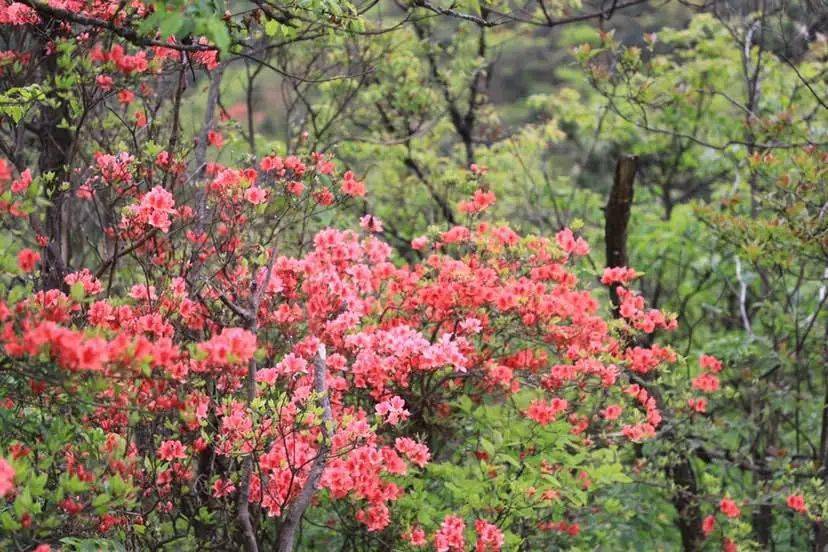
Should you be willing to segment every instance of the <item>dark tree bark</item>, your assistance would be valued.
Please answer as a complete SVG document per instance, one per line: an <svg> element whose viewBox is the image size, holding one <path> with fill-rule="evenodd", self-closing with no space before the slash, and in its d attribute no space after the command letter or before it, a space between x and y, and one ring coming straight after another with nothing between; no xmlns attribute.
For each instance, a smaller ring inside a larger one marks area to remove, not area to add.
<svg viewBox="0 0 828 552"><path fill-rule="evenodd" d="M68 272L67 266L69 262L69 217L64 203L69 194L61 188L67 177L68 156L73 140L72 132L65 126L70 120L69 108L65 100L58 95L52 94L51 101L41 103L36 126L40 149L38 168L41 175L51 173L55 176L44 191L51 204L46 211L42 229L48 239L41 262L41 285L43 289L65 288L63 278ZM47 74L56 75L58 71L57 62L57 53L44 56L44 70ZM48 47L45 38L50 36L49 30L56 25L47 21L43 26L44 32L43 51Z"/></svg>
<svg viewBox="0 0 828 552"><path fill-rule="evenodd" d="M701 510L697 499L698 491L698 485L694 471L689 459L685 457L673 464L667 466L666 472L677 487L671 500L677 512L678 516L676 520L681 536L683 548L686 552L695 552L702 549L703 538Z"/></svg>
<svg viewBox="0 0 828 552"><path fill-rule="evenodd" d="M623 155L618 161L616 165L614 181L605 210L605 231L606 267L620 267L628 265L628 258L626 245L627 239L627 231L634 194L634 181L637 169L638 157L631 155ZM619 307L619 299L614 285L609 287L610 296L615 312Z"/></svg>
<svg viewBox="0 0 828 552"><path fill-rule="evenodd" d="M820 472L824 481L828 486L828 322L826 322L825 333L825 339L823 347L823 375L824 397L822 406L820 443L818 464ZM814 552L828 552L828 521L824 520L815 524Z"/></svg>

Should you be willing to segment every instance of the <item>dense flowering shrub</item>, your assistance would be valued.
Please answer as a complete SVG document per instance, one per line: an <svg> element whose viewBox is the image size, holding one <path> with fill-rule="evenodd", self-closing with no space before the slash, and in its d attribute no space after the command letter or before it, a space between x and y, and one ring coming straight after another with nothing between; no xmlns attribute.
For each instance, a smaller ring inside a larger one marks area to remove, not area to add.
<svg viewBox="0 0 828 552"><path fill-rule="evenodd" d="M53 520L56 530L6 514L6 525L28 533L33 542L55 540L64 527L81 534L129 535L140 540L169 520L174 534L184 518L195 535L218 519L242 519L239 532L256 531L244 513L254 506L260 527L271 517L289 519L290 509L345 503L364 530L400 537L415 546L431 541L437 550L461 550L473 526L477 550L501 550L505 532L496 525L499 500L482 498L490 515L468 520L449 509L431 523L407 522L405 509L397 518L395 505L431 463L448 458L443 445L462 433L462 411L472 402L509 410L537 433L550 432L584 457L565 467L530 445L512 459L535 477L547 473L523 493L553 504L592 487L588 452L654 437L663 417L640 378L677 361L670 349L635 344L637 332L674 327L675 319L644 308L639 298L626 291L624 317L616 321L573 272L573 261L589 252L586 243L566 228L553 239L520 236L507 227L482 222L451 228L422 244L423 261L407 267L391 262L391 248L372 232L382 228L376 219L364 234L328 228L317 233L308 254L292 257L261 241L269 229L266 214L296 212L296 202L319 206L321 176L334 177L334 168L316 154L309 162L269 157L258 168L236 169L213 165L207 169L206 200L213 219L209 234L190 229L199 209L160 185L126 186L142 168L128 158L118 178L106 178L100 162L92 196L106 192L122 198L125 205L111 232L148 259L148 272L132 281L124 274L116 295L87 267L64 277L69 293L55 288L2 302L2 347L9 371L4 409L11 414L41 416L46 427L83 430L86 438L43 443L33 434L8 435L3 492L17 503L26 491L26 516ZM489 444L476 459L497 472L496 452ZM365 193L348 173L340 186L343 196ZM20 276L36 282L35 259L20 265ZM300 196L286 185L301 177L306 184ZM436 426L456 428L457 434L433 435ZM251 202L248 191L267 188L268 194ZM55 447L44 461L41 446ZM704 366L721 367L705 356Z"/></svg>

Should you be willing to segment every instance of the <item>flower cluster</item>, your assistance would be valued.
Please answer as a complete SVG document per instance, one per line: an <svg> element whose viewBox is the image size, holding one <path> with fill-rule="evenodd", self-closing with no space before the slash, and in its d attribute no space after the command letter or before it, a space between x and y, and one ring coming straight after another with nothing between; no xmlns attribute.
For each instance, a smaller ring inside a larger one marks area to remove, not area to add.
<svg viewBox="0 0 828 552"><path fill-rule="evenodd" d="M494 192L477 189L470 200L463 201L458 204L458 209L461 213L474 214L480 213L484 211L494 204L496 199Z"/></svg>
<svg viewBox="0 0 828 552"><path fill-rule="evenodd" d="M170 216L177 213L173 196L169 191L159 186L157 186L142 196L137 204L128 207L122 226L126 227L130 225L147 225L158 229L165 233L169 231L172 222Z"/></svg>
<svg viewBox="0 0 828 552"><path fill-rule="evenodd" d="M720 387L720 382L717 375L722 369L722 363L714 357L707 355L700 355L699 364L702 370L701 374L692 380L692 387L697 390L708 393L716 392Z"/></svg>

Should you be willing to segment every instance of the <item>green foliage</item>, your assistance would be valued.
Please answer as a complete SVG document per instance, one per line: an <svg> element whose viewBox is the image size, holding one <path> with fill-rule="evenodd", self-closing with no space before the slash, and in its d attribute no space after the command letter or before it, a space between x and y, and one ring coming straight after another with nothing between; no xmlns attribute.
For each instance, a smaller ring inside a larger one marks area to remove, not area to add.
<svg viewBox="0 0 828 552"><path fill-rule="evenodd" d="M22 120L38 102L43 102L46 98L45 94L39 84L33 84L25 87L13 87L6 90L0 95L0 113L9 118L16 124Z"/></svg>

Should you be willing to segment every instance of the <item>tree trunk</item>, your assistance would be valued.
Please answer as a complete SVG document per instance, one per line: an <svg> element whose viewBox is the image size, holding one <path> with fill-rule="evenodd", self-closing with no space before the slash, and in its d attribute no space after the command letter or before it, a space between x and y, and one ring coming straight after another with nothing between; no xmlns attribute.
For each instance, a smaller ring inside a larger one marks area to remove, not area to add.
<svg viewBox="0 0 828 552"><path fill-rule="evenodd" d="M605 210L605 240L607 267L620 267L629 265L627 249L627 232L634 193L634 180L637 168L638 156L626 155L618 159L613 184ZM691 463L688 456L684 456L665 468L666 476L673 481L676 489L670 500L678 513L676 523L681 534L683 549L687 552L697 552L701 549L704 538L702 530L702 516L697 497L699 493L698 483ZM665 419L671 414L666 410L661 392L650 383L642 381L650 395L654 398ZM610 295L616 316L619 316L618 309L620 304L616 286L609 286Z"/></svg>
<svg viewBox="0 0 828 552"><path fill-rule="evenodd" d="M311 501L321 479L330 449L332 414L326 383L327 371L325 346L321 345L314 363L314 390L322 410L321 424L322 440L316 456L311 465L307 479L287 513L279 533L278 546L278 552L293 552L297 532L301 524L302 518Z"/></svg>
<svg viewBox="0 0 828 552"><path fill-rule="evenodd" d="M668 465L666 469L667 476L671 478L677 488L671 500L678 513L676 523L680 531L683 548L686 552L694 552L701 550L703 539L701 510L697 499L698 487L694 471L688 458L684 458L673 465Z"/></svg>
<svg viewBox="0 0 828 552"><path fill-rule="evenodd" d="M56 95L50 94L50 103L42 102L36 124L40 150L38 161L38 168L40 175L51 172L55 178L45 187L44 192L51 205L47 208L43 228L48 241L41 263L41 285L43 289L66 288L63 279L68 271L67 266L69 262L69 217L64 204L68 193L62 189L62 184L67 178L67 167L69 151L72 145L73 137L69 129L64 126L69 124L70 114L66 100ZM46 74L56 75L58 71L56 53L44 57L44 70ZM47 48L48 29L54 27L54 23L47 22L43 25L44 31L43 50Z"/></svg>
<svg viewBox="0 0 828 552"><path fill-rule="evenodd" d="M614 181L605 210L605 231L606 267L620 267L628 265L628 258L626 245L627 239L627 231L634 193L634 181L637 168L638 156L624 155L617 162ZM616 290L616 286L610 286L609 293L616 314L619 307L619 300Z"/></svg>
<svg viewBox="0 0 828 552"><path fill-rule="evenodd" d="M821 422L821 431L818 464L820 473L826 485L828 485L828 322L826 322L825 333L825 338L823 348L823 376L824 396L822 405ZM828 520L824 520L815 523L814 552L828 552Z"/></svg>

